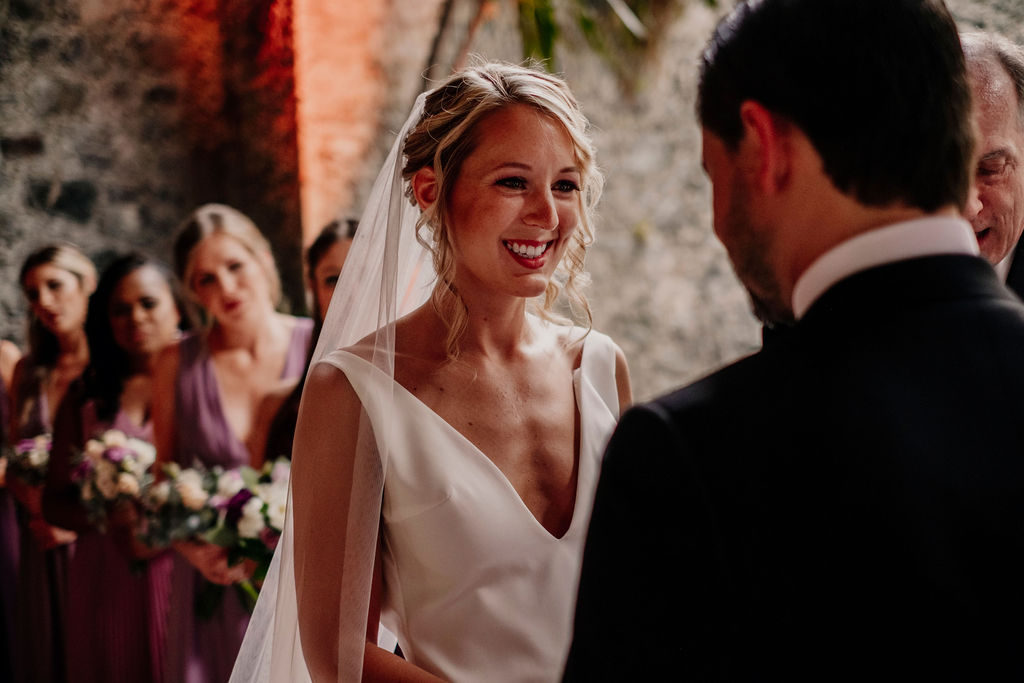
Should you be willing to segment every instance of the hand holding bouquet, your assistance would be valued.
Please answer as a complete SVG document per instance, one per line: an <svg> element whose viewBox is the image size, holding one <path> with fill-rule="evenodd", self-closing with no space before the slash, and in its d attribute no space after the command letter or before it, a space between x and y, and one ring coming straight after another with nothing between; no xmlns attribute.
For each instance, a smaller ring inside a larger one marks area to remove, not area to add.
<svg viewBox="0 0 1024 683"><path fill-rule="evenodd" d="M51 436L47 434L41 434L36 437L18 440L7 452L7 476L16 478L28 486L41 486L45 481L51 450Z"/></svg>
<svg viewBox="0 0 1024 683"><path fill-rule="evenodd" d="M108 520L108 509L118 503L127 502L134 506L140 502L142 493L153 481L152 467L155 461L155 448L147 442L127 436L119 430L108 430L99 437L89 440L73 466L71 478L80 488L82 504L87 511L91 523L105 531Z"/></svg>

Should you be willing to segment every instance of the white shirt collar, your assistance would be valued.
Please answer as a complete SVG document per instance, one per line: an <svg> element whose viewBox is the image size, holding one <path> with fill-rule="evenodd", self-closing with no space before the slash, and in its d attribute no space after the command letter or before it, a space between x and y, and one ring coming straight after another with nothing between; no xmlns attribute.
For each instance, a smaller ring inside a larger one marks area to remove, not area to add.
<svg viewBox="0 0 1024 683"><path fill-rule="evenodd" d="M1007 281L1008 275L1013 263L1016 248L1010 250L1008 255L998 263L994 267L1000 279L1004 283Z"/></svg>
<svg viewBox="0 0 1024 683"><path fill-rule="evenodd" d="M854 273L876 266L916 257L943 254L979 254L977 241L969 223L959 218L943 216L928 216L873 229L845 241L823 254L808 267L796 282L792 297L792 306L795 317L799 320L819 296L838 281Z"/></svg>

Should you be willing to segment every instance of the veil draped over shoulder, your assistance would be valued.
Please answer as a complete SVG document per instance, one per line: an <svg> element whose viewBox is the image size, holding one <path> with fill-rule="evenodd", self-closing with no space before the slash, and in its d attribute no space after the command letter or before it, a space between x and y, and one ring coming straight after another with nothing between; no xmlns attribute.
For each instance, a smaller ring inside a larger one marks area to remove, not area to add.
<svg viewBox="0 0 1024 683"><path fill-rule="evenodd" d="M328 353L371 337L373 365L394 378L394 321L428 300L435 275L429 252L417 241L416 224L421 212L405 197L402 170L404 163L402 150L405 138L421 117L427 92L418 97L374 184L334 294L311 362L309 373ZM264 584L231 677L232 683L310 681L299 636L296 586L292 495L290 489L285 527ZM370 424L364 412L359 419L359 434L350 478L336 482L338 504L349 506L343 548L337 548L337 558L342 564L339 615L367 614L378 532L384 475L387 465L390 424ZM341 619L338 647L340 681L360 681L366 638L365 619ZM300 407L293 461L303 458L303 441L316 437L315 426L303 420L305 397ZM387 405L393 405L393 395L379 397Z"/></svg>

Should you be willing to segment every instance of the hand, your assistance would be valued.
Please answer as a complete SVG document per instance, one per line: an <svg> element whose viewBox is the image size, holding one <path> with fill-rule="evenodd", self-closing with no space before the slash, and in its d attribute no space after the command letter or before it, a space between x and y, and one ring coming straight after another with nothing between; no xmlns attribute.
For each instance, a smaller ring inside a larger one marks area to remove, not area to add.
<svg viewBox="0 0 1024 683"><path fill-rule="evenodd" d="M41 516L42 502L42 486L31 486L15 476L6 481L11 493L18 502L27 509L31 516Z"/></svg>
<svg viewBox="0 0 1024 683"><path fill-rule="evenodd" d="M73 543L78 536L72 531L49 525L41 516L34 515L29 518L28 525L29 529L34 538L37 545L43 550L49 550L62 545Z"/></svg>
<svg viewBox="0 0 1024 683"><path fill-rule="evenodd" d="M6 475L8 460L6 457L0 457L0 488L6 487Z"/></svg>
<svg viewBox="0 0 1024 683"><path fill-rule="evenodd" d="M222 585L229 585L247 580L251 577L256 565L252 560L244 560L239 564L229 566L226 549L212 544L200 541L187 541L175 544L175 548L210 582Z"/></svg>

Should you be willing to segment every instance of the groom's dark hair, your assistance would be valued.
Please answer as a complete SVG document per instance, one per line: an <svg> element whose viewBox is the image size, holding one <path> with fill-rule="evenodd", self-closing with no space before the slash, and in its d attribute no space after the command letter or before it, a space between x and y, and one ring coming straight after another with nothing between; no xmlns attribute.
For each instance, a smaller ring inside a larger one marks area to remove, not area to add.
<svg viewBox="0 0 1024 683"><path fill-rule="evenodd" d="M796 126L807 136L823 160L825 172L839 190L866 205L883 206L900 202L929 212L951 204L964 208L970 184L974 141L971 120L970 90L956 26L942 0L744 0L719 24L701 58L697 113L700 124L734 150L744 134L739 114L741 102L752 99Z"/></svg>

